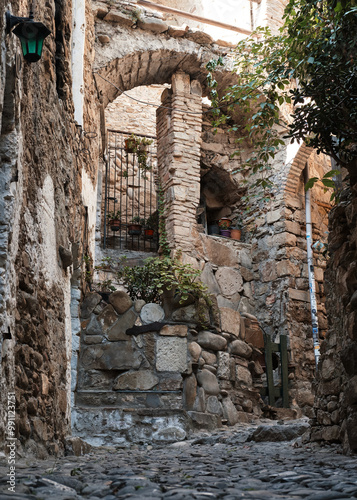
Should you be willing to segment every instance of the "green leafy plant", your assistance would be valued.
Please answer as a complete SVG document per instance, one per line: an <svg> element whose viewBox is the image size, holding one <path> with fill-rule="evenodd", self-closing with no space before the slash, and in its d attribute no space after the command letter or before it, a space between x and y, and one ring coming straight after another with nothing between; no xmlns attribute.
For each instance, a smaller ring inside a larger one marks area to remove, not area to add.
<svg viewBox="0 0 357 500"><path fill-rule="evenodd" d="M135 216L131 219L131 223L137 225L141 225L141 226L145 225L145 220L144 218L140 218L140 216Z"/></svg>
<svg viewBox="0 0 357 500"><path fill-rule="evenodd" d="M113 282L111 279L107 279L96 284L95 287L96 288L100 288L98 289L102 292L112 292L116 290L116 288L113 284Z"/></svg>
<svg viewBox="0 0 357 500"><path fill-rule="evenodd" d="M136 8L132 10L129 10L128 12L130 16L135 22L140 21L141 21L141 17L142 13L140 9Z"/></svg>
<svg viewBox="0 0 357 500"><path fill-rule="evenodd" d="M227 221L223 220L224 221L220 221L219 225L220 229L221 229L225 230L230 229L231 225L231 223Z"/></svg>
<svg viewBox="0 0 357 500"><path fill-rule="evenodd" d="M159 181L157 188L158 205L159 233L159 248L163 256L169 257L171 252L169 245L167 233L166 228L166 217L164 199L164 193L160 182Z"/></svg>
<svg viewBox="0 0 357 500"><path fill-rule="evenodd" d="M268 28L259 28L251 35L238 44L235 53L235 71L238 75L237 83L231 86L220 96L217 91L218 85L214 75L217 68L223 64L222 57L208 64L208 83L210 87L214 118L213 125L217 127L224 123L230 124L230 130L241 132L237 143L254 145L254 151L237 171L248 173L248 193L244 200L249 205L252 199L267 201L275 188L271 176L271 163L284 143L281 134L287 131L285 138L294 141L304 140L310 146L333 157L339 165L347 165L357 157L357 105L356 84L357 60L355 56L357 49L357 8L354 0L333 1L325 0L290 0L284 12L284 25L278 35L272 35ZM333 173L323 175L321 181L326 188L334 187ZM239 117L233 122L231 114L234 110ZM308 189L316 182L315 178L309 182ZM285 106L285 118L279 110ZM235 155L242 154L239 148Z"/></svg>
<svg viewBox="0 0 357 500"><path fill-rule="evenodd" d="M83 256L83 260L85 264L84 275L84 281L90 286L92 282L93 278L93 260L91 256L87 254L86 254Z"/></svg>
<svg viewBox="0 0 357 500"><path fill-rule="evenodd" d="M121 215L121 211L119 210L115 211L108 212L107 217L108 221L120 220Z"/></svg>
<svg viewBox="0 0 357 500"><path fill-rule="evenodd" d="M111 269L113 265L113 261L112 257L108 256L109 257L102 257L102 258L99 264L95 266L95 270L109 270Z"/></svg>
<svg viewBox="0 0 357 500"><path fill-rule="evenodd" d="M209 302L206 286L202 284L199 278L201 271L194 269L190 264L184 264L178 259L172 259L167 256L162 258L150 258L146 260L144 266L133 266L135 267L123 266L120 267L117 275L119 280L126 288L130 297L134 300L141 299L147 302L152 302L161 303L163 293L168 290L174 290L175 294L179 296L179 301L182 305L190 296L196 300L202 298Z"/></svg>
<svg viewBox="0 0 357 500"><path fill-rule="evenodd" d="M146 220L144 224L145 228L148 229L156 230L158 228L159 222L159 214L157 209L156 211L151 214L150 215Z"/></svg>
<svg viewBox="0 0 357 500"><path fill-rule="evenodd" d="M131 133L131 136L125 140L125 148L127 152L134 153L137 158L139 167L142 171L142 174L144 177L146 172L151 170L152 166L147 164L148 156L148 151L147 147L153 143L153 140L143 137L139 137Z"/></svg>

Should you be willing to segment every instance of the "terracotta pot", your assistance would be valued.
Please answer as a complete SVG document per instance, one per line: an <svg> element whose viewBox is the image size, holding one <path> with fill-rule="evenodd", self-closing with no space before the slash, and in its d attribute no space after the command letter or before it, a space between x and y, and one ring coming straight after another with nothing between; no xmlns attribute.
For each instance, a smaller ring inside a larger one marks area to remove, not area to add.
<svg viewBox="0 0 357 500"><path fill-rule="evenodd" d="M229 228L232 222L229 218L225 217L223 217L218 221L218 225L221 227L223 223L227 223L227 224Z"/></svg>
<svg viewBox="0 0 357 500"><path fill-rule="evenodd" d="M112 231L119 231L121 227L121 223L120 220L114 219L109 221L109 225Z"/></svg>
<svg viewBox="0 0 357 500"><path fill-rule="evenodd" d="M241 229L231 229L231 238L235 240L238 240L238 242L241 238L241 231L242 233Z"/></svg>
<svg viewBox="0 0 357 500"><path fill-rule="evenodd" d="M227 229L220 229L220 232L221 236L224 236L229 238L231 233L231 230Z"/></svg>
<svg viewBox="0 0 357 500"><path fill-rule="evenodd" d="M125 146L124 147L126 152L129 153L133 153L135 149L135 147L133 143L134 142L129 139L125 139L124 144L125 142Z"/></svg>
<svg viewBox="0 0 357 500"><path fill-rule="evenodd" d="M129 224L128 227L128 231L129 235L139 235L141 234L141 230L142 226L139 224Z"/></svg>
<svg viewBox="0 0 357 500"><path fill-rule="evenodd" d="M144 229L144 234L145 238L150 239L152 239L154 234L154 230L152 229Z"/></svg>

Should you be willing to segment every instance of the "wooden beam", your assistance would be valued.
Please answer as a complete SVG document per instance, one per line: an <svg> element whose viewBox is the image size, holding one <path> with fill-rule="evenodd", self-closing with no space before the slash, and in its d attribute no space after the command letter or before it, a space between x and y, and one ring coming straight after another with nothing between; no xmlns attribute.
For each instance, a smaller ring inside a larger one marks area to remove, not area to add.
<svg viewBox="0 0 357 500"><path fill-rule="evenodd" d="M148 0L137 0L137 4L144 6L163 12L175 14L190 19L200 22L204 24L208 24L225 29L243 34L250 35L253 31L241 28L224 23L223 23L210 19L199 16L183 11L173 8L157 4Z"/></svg>

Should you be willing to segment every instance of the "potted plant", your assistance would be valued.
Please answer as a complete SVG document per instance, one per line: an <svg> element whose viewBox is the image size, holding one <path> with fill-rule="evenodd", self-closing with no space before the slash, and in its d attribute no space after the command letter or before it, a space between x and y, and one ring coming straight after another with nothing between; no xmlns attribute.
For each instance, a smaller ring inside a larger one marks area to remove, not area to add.
<svg viewBox="0 0 357 500"><path fill-rule="evenodd" d="M228 221L222 221L222 219L218 222L220 222L220 233L221 235L229 238L231 233L230 226L231 222L230 219L228 223Z"/></svg>
<svg viewBox="0 0 357 500"><path fill-rule="evenodd" d="M227 230L230 227L232 222L230 218L226 217L222 217L218 222L218 224L220 228L224 226Z"/></svg>
<svg viewBox="0 0 357 500"><path fill-rule="evenodd" d="M133 134L125 140L125 151L128 153L132 153L136 155L138 162L139 167L142 171L142 174L145 178L145 172L151 170L151 165L147 164L148 155L148 151L147 146L153 143L153 140L143 137L139 137Z"/></svg>
<svg viewBox="0 0 357 500"><path fill-rule="evenodd" d="M112 231L116 231L120 230L121 225L120 216L121 218L121 213L118 209L118 211L114 212L116 211L109 212L107 215L107 219L109 223L109 225Z"/></svg>
<svg viewBox="0 0 357 500"><path fill-rule="evenodd" d="M148 239L152 239L154 234L155 230L157 230L158 224L158 211L155 211L149 216L145 222L144 227L144 237Z"/></svg>
<svg viewBox="0 0 357 500"><path fill-rule="evenodd" d="M140 235L141 233L142 227L145 223L145 220L139 217L140 216L135 216L128 225L128 231L129 235Z"/></svg>
<svg viewBox="0 0 357 500"><path fill-rule="evenodd" d="M231 228L231 238L239 241L241 239L242 227L243 225L242 218L241 214L237 214L234 218L233 221L233 225Z"/></svg>

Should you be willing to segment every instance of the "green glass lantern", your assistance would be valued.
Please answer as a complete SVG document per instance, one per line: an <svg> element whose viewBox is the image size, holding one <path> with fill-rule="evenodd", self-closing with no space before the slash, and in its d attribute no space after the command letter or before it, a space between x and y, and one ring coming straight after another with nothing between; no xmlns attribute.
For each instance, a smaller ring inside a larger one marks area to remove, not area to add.
<svg viewBox="0 0 357 500"><path fill-rule="evenodd" d="M17 26L12 32L20 39L23 55L26 61L30 62L30 63L38 61L41 57L44 40L51 32L46 26L39 22L35 22L31 11L29 18L24 18L13 16L8 12L6 13L7 27L7 33L10 33L14 26Z"/></svg>

